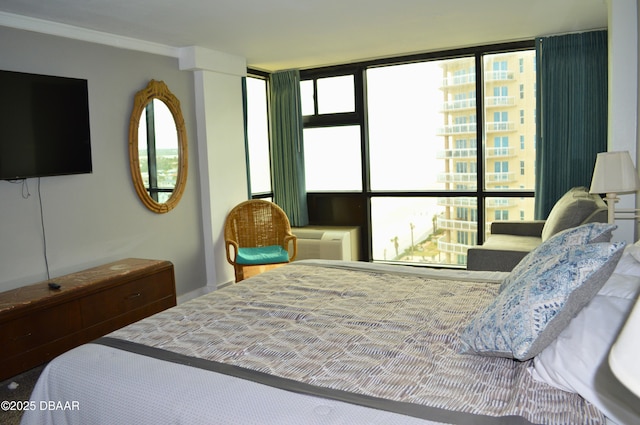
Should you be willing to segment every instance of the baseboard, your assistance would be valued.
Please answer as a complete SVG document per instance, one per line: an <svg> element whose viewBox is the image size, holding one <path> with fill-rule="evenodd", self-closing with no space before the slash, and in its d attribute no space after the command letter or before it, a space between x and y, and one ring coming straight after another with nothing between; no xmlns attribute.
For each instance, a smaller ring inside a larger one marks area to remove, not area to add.
<svg viewBox="0 0 640 425"><path fill-rule="evenodd" d="M181 304L185 302L198 297L204 295L217 289L218 288L208 285L205 286L181 295L177 297L177 304Z"/></svg>

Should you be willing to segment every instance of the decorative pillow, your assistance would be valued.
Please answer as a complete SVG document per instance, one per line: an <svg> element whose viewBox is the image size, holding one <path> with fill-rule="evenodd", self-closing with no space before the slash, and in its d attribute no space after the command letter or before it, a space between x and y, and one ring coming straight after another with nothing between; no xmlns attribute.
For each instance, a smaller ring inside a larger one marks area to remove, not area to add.
<svg viewBox="0 0 640 425"><path fill-rule="evenodd" d="M279 245L272 245L274 246L257 247L243 248L239 248L236 260L238 264L248 265L269 264L288 262L289 258L288 251Z"/></svg>
<svg viewBox="0 0 640 425"><path fill-rule="evenodd" d="M573 317L596 295L613 271L623 251L624 242L611 244L607 243L595 243L565 247L561 246L549 250L530 266L520 271L485 310L479 313L464 330L462 334L462 352L474 353L482 355L507 357L524 360L534 357L553 341L568 324Z"/></svg>
<svg viewBox="0 0 640 425"><path fill-rule="evenodd" d="M564 230L554 235L526 255L514 268L501 285L499 292L503 291L506 286L518 279L521 274L531 267L535 267L537 263L546 261L546 256L550 253L554 253L557 248L576 245L583 245L591 243L607 242L611 241L612 233L617 227L616 225L604 223L591 223Z"/></svg>

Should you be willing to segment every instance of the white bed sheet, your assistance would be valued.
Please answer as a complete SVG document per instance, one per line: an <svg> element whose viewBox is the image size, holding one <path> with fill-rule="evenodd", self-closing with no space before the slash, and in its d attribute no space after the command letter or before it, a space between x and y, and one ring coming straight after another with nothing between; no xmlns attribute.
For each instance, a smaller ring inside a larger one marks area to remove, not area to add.
<svg viewBox="0 0 640 425"><path fill-rule="evenodd" d="M264 424L298 425L303 424L386 424L390 425L437 424L420 419L328 399L295 393L225 375L155 359L97 344L88 344L72 350L48 365L35 388L31 398L37 408L24 414L21 425L42 425L133 424L137 425ZM48 407L49 402L78 407L78 409L56 410L40 409L41 404ZM73 394L74 399L69 399L69 394Z"/></svg>

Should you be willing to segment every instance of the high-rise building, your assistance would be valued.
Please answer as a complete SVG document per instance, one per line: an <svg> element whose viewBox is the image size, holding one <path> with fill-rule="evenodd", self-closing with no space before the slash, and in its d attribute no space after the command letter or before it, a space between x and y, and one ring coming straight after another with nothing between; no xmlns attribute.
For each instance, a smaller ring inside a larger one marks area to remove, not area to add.
<svg viewBox="0 0 640 425"><path fill-rule="evenodd" d="M476 92L476 77L475 62L474 58L442 61L443 78L441 89L443 96L442 112L444 124L439 133L444 145L437 157L444 162L444 170L437 179L449 191L464 190L475 191L479 181L487 191L515 190L533 190L535 182L535 162L536 102L535 51L529 50L484 56L482 82L484 120L482 124L484 141L477 141ZM438 203L445 211L438 217L437 226L443 232L438 241L438 248L441 253L441 262L453 264L466 264L466 250L477 243L479 206L476 198L451 196L438 198ZM489 233L491 221L499 220L533 220L534 198L493 197L485 198L484 209L485 230ZM482 156L483 161L480 167L478 161Z"/></svg>

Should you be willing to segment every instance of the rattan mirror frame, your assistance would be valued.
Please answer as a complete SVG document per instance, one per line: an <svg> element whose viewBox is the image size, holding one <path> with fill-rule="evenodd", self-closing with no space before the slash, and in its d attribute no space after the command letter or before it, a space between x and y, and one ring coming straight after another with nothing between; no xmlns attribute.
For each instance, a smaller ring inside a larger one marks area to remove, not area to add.
<svg viewBox="0 0 640 425"><path fill-rule="evenodd" d="M131 175L135 189L142 203L150 210L156 213L166 213L175 208L182 196L186 185L188 165L187 133L179 101L163 81L150 80L146 88L136 93L130 119L129 130L129 151ZM154 99L158 99L164 102L172 114L176 128L178 145L178 169L176 185L170 198L164 203L157 202L150 196L144 184L140 170L140 161L138 145L138 130L142 114L147 104Z"/></svg>

